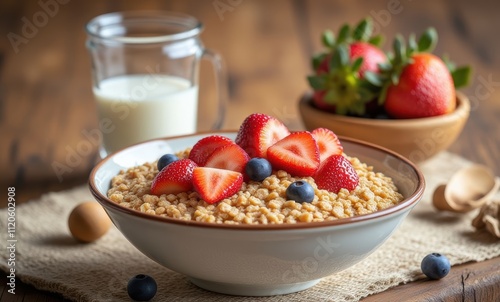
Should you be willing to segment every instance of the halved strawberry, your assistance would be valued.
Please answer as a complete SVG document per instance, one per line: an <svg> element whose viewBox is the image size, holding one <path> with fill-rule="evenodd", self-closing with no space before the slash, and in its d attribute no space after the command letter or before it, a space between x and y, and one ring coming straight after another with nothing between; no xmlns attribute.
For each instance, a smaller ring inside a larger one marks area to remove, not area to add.
<svg viewBox="0 0 500 302"><path fill-rule="evenodd" d="M279 169L284 170L294 176L312 176L317 170L320 164L319 149L311 133L305 131L300 132L294 132L271 146L267 151L267 156L274 169Z"/></svg>
<svg viewBox="0 0 500 302"><path fill-rule="evenodd" d="M324 189L337 194L342 187L350 191L355 189L359 182L359 177L354 168L347 158L341 155L332 155L323 162L317 172L313 177L319 189Z"/></svg>
<svg viewBox="0 0 500 302"><path fill-rule="evenodd" d="M286 126L282 122L275 118L268 115L257 113L255 113L248 116L241 125L236 137L235 142L246 151L251 158L258 157L266 158L266 153L268 148L275 143L290 134L290 132Z"/></svg>
<svg viewBox="0 0 500 302"><path fill-rule="evenodd" d="M159 172L153 180L151 187L151 193L155 195L170 194L175 194L183 192L192 190L192 183L193 171L197 165L192 160L186 159L182 159L171 163Z"/></svg>
<svg viewBox="0 0 500 302"><path fill-rule="evenodd" d="M189 159L193 160L196 164L200 166L204 166L208 157L212 154L214 150L222 146L235 144L232 140L227 137L219 135L211 135L200 140L195 144L189 154Z"/></svg>
<svg viewBox="0 0 500 302"><path fill-rule="evenodd" d="M235 194L241 189L243 181L243 176L241 173L233 171L221 169L205 167L196 167L193 172L193 187L203 200L210 204L218 202Z"/></svg>
<svg viewBox="0 0 500 302"><path fill-rule="evenodd" d="M239 146L235 144L227 145L218 148L208 157L204 166L209 167L230 170L242 173L244 171L246 164L250 159L249 155Z"/></svg>
<svg viewBox="0 0 500 302"><path fill-rule="evenodd" d="M343 148L338 138L335 133L328 129L324 128L317 128L311 132L312 135L316 142L317 143L320 155L320 162L322 162L329 157L336 154L339 155L343 153Z"/></svg>

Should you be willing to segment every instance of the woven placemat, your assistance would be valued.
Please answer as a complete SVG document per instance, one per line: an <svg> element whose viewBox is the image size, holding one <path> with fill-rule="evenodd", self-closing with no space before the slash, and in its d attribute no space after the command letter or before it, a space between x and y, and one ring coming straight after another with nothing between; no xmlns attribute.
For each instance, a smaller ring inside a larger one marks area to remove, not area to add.
<svg viewBox="0 0 500 302"><path fill-rule="evenodd" d="M438 252L447 255L453 265L473 261L486 260L500 255L500 241L486 232L477 232L470 224L476 212L463 215L436 212L431 204L431 196L436 186L447 181L451 174L460 168L469 165L469 161L445 151L420 166L426 178L427 187L423 200L417 205L404 222L388 241L373 254L358 264L344 271L326 278L314 287L304 291L287 295L270 297L239 297L223 295L203 290L190 283L186 277L156 264L138 251L113 227L103 238L91 244L79 244L70 236L67 226L67 217L74 206L84 200L93 200L86 185L62 192L46 194L40 199L16 207L16 276L26 283L34 285L38 289L61 293L64 297L77 301L129 301L126 291L126 284L131 276L141 273L153 276L158 284L158 292L153 301L345 301L357 301L362 298L385 290L394 286L424 277L420 271L420 261L427 253ZM1 230L0 239L3 245L7 240L7 209L1 209L0 214ZM8 272L8 253L2 251L0 269Z"/></svg>

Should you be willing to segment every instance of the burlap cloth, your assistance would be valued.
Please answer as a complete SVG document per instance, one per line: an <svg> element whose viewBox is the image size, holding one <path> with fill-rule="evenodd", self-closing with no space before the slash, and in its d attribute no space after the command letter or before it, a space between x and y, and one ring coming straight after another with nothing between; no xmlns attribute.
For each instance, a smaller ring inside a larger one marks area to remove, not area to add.
<svg viewBox="0 0 500 302"><path fill-rule="evenodd" d="M467 160L446 152L421 165L428 186L422 201L418 204L399 228L384 245L362 262L338 274L325 278L313 288L297 293L282 296L266 297L234 297L205 291L191 284L185 276L169 270L150 260L135 249L114 227L103 238L92 244L78 244L69 234L67 223L68 214L75 205L84 200L93 200L86 185L68 191L48 194L38 200L17 206L16 213L17 218L16 233L18 239L16 253L16 274L22 281L41 289L60 293L65 297L77 301L129 301L126 291L126 285L130 277L139 273L149 274L155 278L158 284L158 292L153 301L348 301L357 301L362 298L385 290L394 286L424 277L420 271L420 261L427 253L438 252L445 254L453 265L473 261L486 260L500 255L500 240L485 232L477 232L470 223L476 212L464 215L437 212L431 205L432 192L437 185L444 183L454 171L469 164ZM7 240L6 221L7 209L0 212L2 246ZM0 269L7 271L7 253L2 248Z"/></svg>

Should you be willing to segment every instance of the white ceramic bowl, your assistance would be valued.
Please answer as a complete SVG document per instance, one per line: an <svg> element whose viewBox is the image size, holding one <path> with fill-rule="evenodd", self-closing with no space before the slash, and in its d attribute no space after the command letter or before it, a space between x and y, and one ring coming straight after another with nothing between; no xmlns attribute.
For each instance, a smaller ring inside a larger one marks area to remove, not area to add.
<svg viewBox="0 0 500 302"><path fill-rule="evenodd" d="M391 177L405 198L399 205L367 215L326 222L273 225L227 225L185 221L144 214L115 204L106 197L111 178L121 170L159 158L163 154L179 151L194 145L199 139L209 134L196 135L149 141L126 148L105 158L92 170L89 183L92 194L104 208L116 226L133 245L147 256L165 267L188 276L193 283L205 289L226 294L256 296L284 294L304 290L318 283L322 278L345 269L364 259L381 245L393 232L422 197L425 185L421 172L410 162L397 154L374 145L341 137L345 152L373 166L376 171L382 172ZM235 132L220 132L219 134L235 139Z"/></svg>

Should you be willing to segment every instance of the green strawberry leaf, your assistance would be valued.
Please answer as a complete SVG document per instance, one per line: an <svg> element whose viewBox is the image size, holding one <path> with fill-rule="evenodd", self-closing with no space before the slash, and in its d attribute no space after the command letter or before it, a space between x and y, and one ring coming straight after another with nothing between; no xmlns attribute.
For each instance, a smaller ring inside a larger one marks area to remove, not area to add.
<svg viewBox="0 0 500 302"><path fill-rule="evenodd" d="M327 55L326 53L321 53L312 57L312 66L314 70L317 70L321 64L324 60Z"/></svg>
<svg viewBox="0 0 500 302"><path fill-rule="evenodd" d="M383 86L383 82L381 78L376 74L370 71L366 71L364 74L364 78L370 83L375 86L381 87Z"/></svg>
<svg viewBox="0 0 500 302"><path fill-rule="evenodd" d="M369 43L375 46L380 47L382 44L384 40L384 37L382 35L378 35L373 37L372 37L368 40L368 44Z"/></svg>
<svg viewBox="0 0 500 302"><path fill-rule="evenodd" d="M338 45L335 49L335 50L330 61L330 70L334 70L341 69L349 65L350 60L349 59L349 54L346 45Z"/></svg>
<svg viewBox="0 0 500 302"><path fill-rule="evenodd" d="M342 43L347 41L349 37L350 33L350 28L348 24L346 24L342 26L339 32L337 40L337 43Z"/></svg>
<svg viewBox="0 0 500 302"><path fill-rule="evenodd" d="M391 63L389 62L385 62L381 63L378 63L378 67L380 71L384 72L385 71L390 71L393 67Z"/></svg>
<svg viewBox="0 0 500 302"><path fill-rule="evenodd" d="M353 63L351 68L352 72L357 72L361 66L364 60L363 57L359 57L353 62L355 63Z"/></svg>
<svg viewBox="0 0 500 302"><path fill-rule="evenodd" d="M402 64L405 60L406 57L405 44L403 36L398 34L395 39L394 42L393 46L394 50L394 65Z"/></svg>
<svg viewBox="0 0 500 302"><path fill-rule="evenodd" d="M322 44L328 48L333 48L335 45L335 37L334 33L330 30L325 30L322 35Z"/></svg>
<svg viewBox="0 0 500 302"><path fill-rule="evenodd" d="M421 36L418 42L418 51L421 52L429 52L429 53L433 51L436 45L438 40L438 36L437 32L434 28L430 27L432 28L427 29Z"/></svg>
<svg viewBox="0 0 500 302"><path fill-rule="evenodd" d="M329 104L332 105L336 104L336 100L338 99L338 95L336 91L333 89L331 89L327 91L327 92L324 96L324 101Z"/></svg>
<svg viewBox="0 0 500 302"><path fill-rule="evenodd" d="M415 35L413 33L409 36L408 40L407 57L411 57L414 53L418 51L418 44L417 44Z"/></svg>
<svg viewBox="0 0 500 302"><path fill-rule="evenodd" d="M460 88L469 85L470 80L471 76L471 71L472 73L470 66L462 66L457 68L452 72L451 73L453 80L455 88Z"/></svg>
<svg viewBox="0 0 500 302"><path fill-rule="evenodd" d="M389 63L392 65L393 62L394 64L394 53L392 52L387 52L386 55Z"/></svg>
<svg viewBox="0 0 500 302"><path fill-rule="evenodd" d="M377 95L381 89L381 87L379 86L374 85L367 80L365 79L362 80L361 79L358 86L360 91L363 91L366 95L366 93L370 93L372 95L369 99L373 99L375 95Z"/></svg>
<svg viewBox="0 0 500 302"><path fill-rule="evenodd" d="M369 19L364 19L356 26L352 35L352 38L356 41L367 41L369 38L372 32L372 25Z"/></svg>
<svg viewBox="0 0 500 302"><path fill-rule="evenodd" d="M364 103L368 102L372 100L377 96L378 92L370 91L370 90L363 87L360 87L358 91L360 98L363 102Z"/></svg>
<svg viewBox="0 0 500 302"><path fill-rule="evenodd" d="M390 78L391 82L393 85L397 85L399 82L399 77L401 73L402 69L403 68L397 68L395 72L392 73Z"/></svg>
<svg viewBox="0 0 500 302"><path fill-rule="evenodd" d="M454 62L452 62L447 54L444 54L442 58L442 59L450 73L453 73L456 69L457 68Z"/></svg>
<svg viewBox="0 0 500 302"><path fill-rule="evenodd" d="M315 91L324 89L326 85L326 81L327 83L325 76L321 76L308 76L307 79L309 83L309 84Z"/></svg>
<svg viewBox="0 0 500 302"><path fill-rule="evenodd" d="M379 96L377 101L378 105L383 105L385 103L387 95L387 90L388 92L389 85L384 85L384 86L380 92Z"/></svg>

